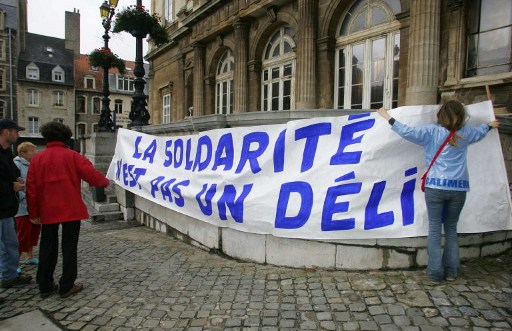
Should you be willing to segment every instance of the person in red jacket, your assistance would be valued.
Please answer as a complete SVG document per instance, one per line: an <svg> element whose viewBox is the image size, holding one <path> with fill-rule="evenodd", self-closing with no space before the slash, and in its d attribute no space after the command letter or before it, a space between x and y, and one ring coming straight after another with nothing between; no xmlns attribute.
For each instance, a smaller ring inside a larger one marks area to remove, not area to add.
<svg viewBox="0 0 512 331"><path fill-rule="evenodd" d="M61 123L53 121L45 124L41 128L41 134L47 141L46 149L35 155L28 170L26 188L28 210L31 221L36 224L42 224L39 253L39 262L36 279L39 287L41 297L46 298L58 289L61 297L65 298L79 292L83 289L83 284L74 284L77 277L77 250L81 221L89 217L87 208L82 199L81 192L81 179L93 186L105 187L109 185L109 180L93 166L91 162L83 156L67 147L66 143L71 139L72 133L69 127ZM53 276L58 258L58 230L62 225L62 274L59 281L59 286L55 285Z"/></svg>

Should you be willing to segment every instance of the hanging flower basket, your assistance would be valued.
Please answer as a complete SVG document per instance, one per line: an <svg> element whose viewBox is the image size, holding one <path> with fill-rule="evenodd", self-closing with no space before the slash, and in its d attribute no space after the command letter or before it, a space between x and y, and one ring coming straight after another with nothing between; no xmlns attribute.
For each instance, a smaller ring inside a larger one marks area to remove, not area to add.
<svg viewBox="0 0 512 331"><path fill-rule="evenodd" d="M106 48L95 49L95 50L89 54L89 65L104 68L104 67L111 68L117 68L120 73L124 74L126 71L125 61L118 57L116 54L112 53L110 49Z"/></svg>
<svg viewBox="0 0 512 331"><path fill-rule="evenodd" d="M113 30L114 33L125 31L136 37L139 36L145 37L149 34L150 37L158 47L166 43L169 42L169 37L167 31L160 23L160 19L158 15L149 13L144 6L139 6L131 5L116 14Z"/></svg>

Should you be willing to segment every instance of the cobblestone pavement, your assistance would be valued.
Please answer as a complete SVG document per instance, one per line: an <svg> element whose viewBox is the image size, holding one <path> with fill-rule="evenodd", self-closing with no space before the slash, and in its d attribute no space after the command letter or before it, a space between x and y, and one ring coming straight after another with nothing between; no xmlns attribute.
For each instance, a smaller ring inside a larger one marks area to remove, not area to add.
<svg viewBox="0 0 512 331"><path fill-rule="evenodd" d="M423 270L383 271L363 272L295 269L235 261L202 250L146 228L122 222L93 223L83 222L79 248L79 281L85 285L84 291L67 299L61 299L56 295L40 300L36 284L23 287L0 290L0 297L7 299L0 307L0 320L39 309L63 329L74 330L314 330L511 330L512 323L512 251L499 257L481 259L463 264L460 278L455 281L434 286L430 284ZM26 271L35 277L35 267L26 267ZM56 277L61 274L58 266Z"/></svg>

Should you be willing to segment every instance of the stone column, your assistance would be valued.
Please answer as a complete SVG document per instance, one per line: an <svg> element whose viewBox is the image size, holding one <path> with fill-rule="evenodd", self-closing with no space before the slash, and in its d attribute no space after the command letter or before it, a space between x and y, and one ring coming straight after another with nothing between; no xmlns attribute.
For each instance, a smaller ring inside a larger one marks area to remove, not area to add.
<svg viewBox="0 0 512 331"><path fill-rule="evenodd" d="M249 104L249 111L261 111L261 82L262 62L258 60L254 60L249 62L249 77L250 81L249 86L250 92L249 90L250 95Z"/></svg>
<svg viewBox="0 0 512 331"><path fill-rule="evenodd" d="M318 58L318 72L321 73L322 78L318 83L317 89L318 93L318 103L317 107L321 109L331 109L336 107L333 102L334 100L334 80L335 70L332 69L335 67L335 38L331 37L325 37L317 40Z"/></svg>
<svg viewBox="0 0 512 331"><path fill-rule="evenodd" d="M193 95L193 116L200 116L204 115L204 59L205 47L200 43L194 43L193 47L194 49L194 58L193 81L194 88Z"/></svg>
<svg viewBox="0 0 512 331"><path fill-rule="evenodd" d="M185 94L186 86L184 76L184 66L185 56L183 53L177 61L177 81L178 85L176 90L176 94L172 96L176 100L173 100L173 105L177 105L175 111L173 112L175 117L175 121L183 120L186 115L185 107L186 109Z"/></svg>
<svg viewBox="0 0 512 331"><path fill-rule="evenodd" d="M205 105L203 109L203 115L210 114L215 114L215 101L214 97L215 93L215 77L209 76L205 77L204 76L205 91L205 95L204 102L205 100Z"/></svg>
<svg viewBox="0 0 512 331"><path fill-rule="evenodd" d="M104 174L106 174L110 165L112 159L115 152L117 137L115 132L93 132L91 137L87 142L85 156L94 166L97 169ZM97 202L104 202L106 197L102 187L92 187L91 190L93 200Z"/></svg>
<svg viewBox="0 0 512 331"><path fill-rule="evenodd" d="M406 100L406 105L431 104L436 104L438 91L440 32L440 6L441 0L413 0L411 4L410 27L410 37L408 57Z"/></svg>
<svg viewBox="0 0 512 331"><path fill-rule="evenodd" d="M315 35L315 10L318 2L314 0L299 0L298 6L299 16L298 46L297 65L297 91L295 95L296 102L295 109L316 109L316 95L315 91L316 81Z"/></svg>
<svg viewBox="0 0 512 331"><path fill-rule="evenodd" d="M234 58L234 113L248 112L248 47L249 23L239 19L233 24L235 41Z"/></svg>

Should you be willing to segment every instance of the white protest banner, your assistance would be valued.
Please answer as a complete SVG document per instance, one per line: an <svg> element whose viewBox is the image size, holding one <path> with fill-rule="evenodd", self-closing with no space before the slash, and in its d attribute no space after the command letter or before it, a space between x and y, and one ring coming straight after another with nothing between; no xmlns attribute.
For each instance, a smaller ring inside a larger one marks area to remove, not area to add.
<svg viewBox="0 0 512 331"><path fill-rule="evenodd" d="M333 239L391 238L425 236L428 224L423 192L419 189L420 178L426 168L422 147L406 141L393 132L387 122L375 113L363 113L355 115L292 121L286 124L219 129L188 136L153 136L134 131L119 129L116 150L107 176L125 189L165 207L220 227L230 227L242 231L294 238ZM469 166L471 189L459 223L459 232L470 233L512 229L512 217L509 187L497 130L492 130L483 140L469 147ZM390 112L397 120L412 126L433 123L439 106L408 106L395 109ZM470 119L467 125L477 125L489 122L494 117L490 101L467 106Z"/></svg>

